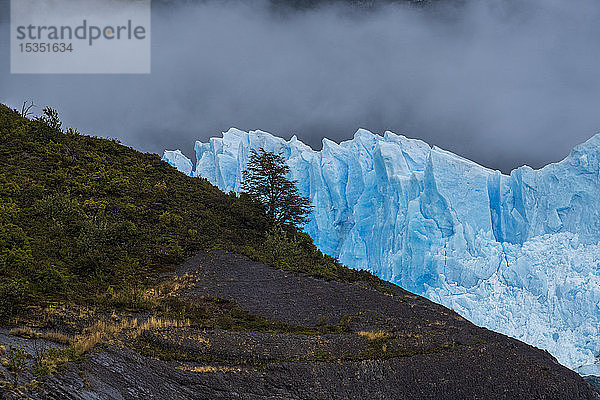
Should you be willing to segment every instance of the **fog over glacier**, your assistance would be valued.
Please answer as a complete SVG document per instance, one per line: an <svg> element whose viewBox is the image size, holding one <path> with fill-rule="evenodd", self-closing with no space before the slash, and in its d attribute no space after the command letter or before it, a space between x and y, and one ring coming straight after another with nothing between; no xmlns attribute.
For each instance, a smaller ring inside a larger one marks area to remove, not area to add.
<svg viewBox="0 0 600 400"><path fill-rule="evenodd" d="M9 75L9 57L0 58L0 100L17 108L26 98L59 109L66 124L96 135L118 137L125 143L145 151L161 152L165 148L181 148L189 157L194 155L189 143L196 139L204 140L232 126L245 130L263 129L288 139L293 134L318 150L323 136L339 141L346 139L360 126L382 134L387 129L421 139L467 157L483 165L506 172L523 163L537 167L563 158L573 146L586 140L600 129L600 75L596 72L600 61L600 2L590 0L470 1L445 1L425 9L395 4L368 11L338 5L301 11L275 11L263 1L172 2L168 6L154 1L152 27L152 75L117 75ZM0 52L8 54L8 1L0 0Z"/></svg>

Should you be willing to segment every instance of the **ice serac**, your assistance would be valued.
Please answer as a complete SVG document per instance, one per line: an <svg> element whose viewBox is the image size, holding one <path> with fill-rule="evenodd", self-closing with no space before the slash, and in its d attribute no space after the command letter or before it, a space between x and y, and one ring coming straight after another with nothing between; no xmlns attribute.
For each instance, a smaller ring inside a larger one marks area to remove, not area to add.
<svg viewBox="0 0 600 400"><path fill-rule="evenodd" d="M321 151L315 151L294 137L288 141L265 132L231 129L220 138L211 138L208 143L196 142L196 168L192 175L205 177L225 191L239 191L241 175L251 150L262 148L282 154L290 168L292 178L298 181L300 191L311 198L314 208L310 221L305 228L322 251L337 257L348 266L371 270L379 276L456 310L471 321L548 350L564 364L585 373L600 372L597 356L600 349L600 135L575 148L563 161L535 170L525 166L505 175L423 142L389 132L381 136L362 129L356 132L353 139L339 144L324 138ZM187 174L191 163L179 153L165 152L164 159Z"/></svg>
<svg viewBox="0 0 600 400"><path fill-rule="evenodd" d="M180 171L189 176L192 176L193 170L193 164L190 159L185 156L179 149L174 151L165 151L163 155L162 160L167 162L176 168Z"/></svg>

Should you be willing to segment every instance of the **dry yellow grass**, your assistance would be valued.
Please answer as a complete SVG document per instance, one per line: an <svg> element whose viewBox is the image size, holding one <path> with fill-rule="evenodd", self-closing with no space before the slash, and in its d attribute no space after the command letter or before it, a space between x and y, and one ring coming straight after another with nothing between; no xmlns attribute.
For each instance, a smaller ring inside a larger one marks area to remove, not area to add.
<svg viewBox="0 0 600 400"><path fill-rule="evenodd" d="M14 328L10 330L9 334L14 336L18 336L26 338L36 338L40 336L40 334L29 327L20 327L18 328Z"/></svg>
<svg viewBox="0 0 600 400"><path fill-rule="evenodd" d="M428 326L442 326L446 325L446 322L444 321L435 321L433 322L428 324Z"/></svg>
<svg viewBox="0 0 600 400"><path fill-rule="evenodd" d="M76 338L74 344L75 351L79 354L84 354L88 352L92 349L102 340L102 336L100 332L95 332L85 336L81 335Z"/></svg>
<svg viewBox="0 0 600 400"><path fill-rule="evenodd" d="M144 300L151 302L173 296L177 295L180 292L188 289L194 286L194 284L198 282L198 277L187 273L182 276L176 276L168 280L163 282L157 287L146 290L143 295Z"/></svg>
<svg viewBox="0 0 600 400"><path fill-rule="evenodd" d="M189 339L195 341L199 343L203 343L204 344L208 347L210 347L210 340L200 334L193 334L188 336Z"/></svg>
<svg viewBox="0 0 600 400"><path fill-rule="evenodd" d="M195 367L185 366L180 366L176 368L187 372L207 373L228 372L241 372L241 368L227 367L221 366L217 367L213 366L199 366Z"/></svg>
<svg viewBox="0 0 600 400"><path fill-rule="evenodd" d="M5 389L8 390L12 390L14 387L14 385L10 382L3 380L1 381L0 382L0 387Z"/></svg>
<svg viewBox="0 0 600 400"><path fill-rule="evenodd" d="M181 328L190 326L190 322L188 319L184 320L173 320L157 318L153 316L150 318L140 325L139 325L135 331L135 337L139 336L144 330L161 329L171 327ZM137 319L136 322L137 325Z"/></svg>
<svg viewBox="0 0 600 400"><path fill-rule="evenodd" d="M4 355L5 353L6 355L7 350L6 352L6 347L4 345L0 345L0 356Z"/></svg>
<svg viewBox="0 0 600 400"><path fill-rule="evenodd" d="M57 332L47 332L42 336L43 338L44 339L52 342L61 344L68 345L72 342L71 338L61 333Z"/></svg>
<svg viewBox="0 0 600 400"><path fill-rule="evenodd" d="M113 322L99 321L84 331L83 334L77 336L74 340L74 346L78 354L83 354L91 350L96 345L104 340L118 340L119 335L124 334L133 339L139 337L143 331L173 327L180 328L190 326L190 320L174 320L157 318L153 316L140 323L137 318L129 319L123 319L118 322Z"/></svg>
<svg viewBox="0 0 600 400"><path fill-rule="evenodd" d="M388 337L391 336L390 333L383 330L379 330L377 331L360 331L356 333L360 336L364 337L370 340L383 339Z"/></svg>

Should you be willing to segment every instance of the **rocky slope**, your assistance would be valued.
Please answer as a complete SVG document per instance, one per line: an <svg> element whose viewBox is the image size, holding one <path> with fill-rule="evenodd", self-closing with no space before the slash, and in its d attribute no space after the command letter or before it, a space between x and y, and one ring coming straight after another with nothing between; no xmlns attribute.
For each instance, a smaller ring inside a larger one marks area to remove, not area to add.
<svg viewBox="0 0 600 400"><path fill-rule="evenodd" d="M279 270L234 254L217 251L197 255L181 265L176 273L164 279L186 282L178 293L185 301L198 303L215 298L232 301L253 314L279 323L278 329L215 329L199 323L180 327L149 328L142 331L136 340L104 341L82 361L68 363L63 371L39 379L37 387L29 387L26 395L5 391L1 398L92 399L170 398L175 399L338 399L362 398L379 399L598 399L598 393L577 374L558 364L550 354L515 340L471 324L452 311L390 284L386 293L363 285L319 280L297 273Z"/></svg>

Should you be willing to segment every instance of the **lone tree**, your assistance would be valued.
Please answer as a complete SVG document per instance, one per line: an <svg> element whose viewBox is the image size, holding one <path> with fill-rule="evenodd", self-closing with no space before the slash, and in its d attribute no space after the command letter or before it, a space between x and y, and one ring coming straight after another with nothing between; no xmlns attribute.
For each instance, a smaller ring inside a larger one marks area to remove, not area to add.
<svg viewBox="0 0 600 400"><path fill-rule="evenodd" d="M296 186L297 182L287 178L289 168L281 155L269 152L261 148L258 152L251 150L247 168L243 173L242 190L265 207L271 225L283 228L295 228L307 222L311 209L310 199L301 195Z"/></svg>

